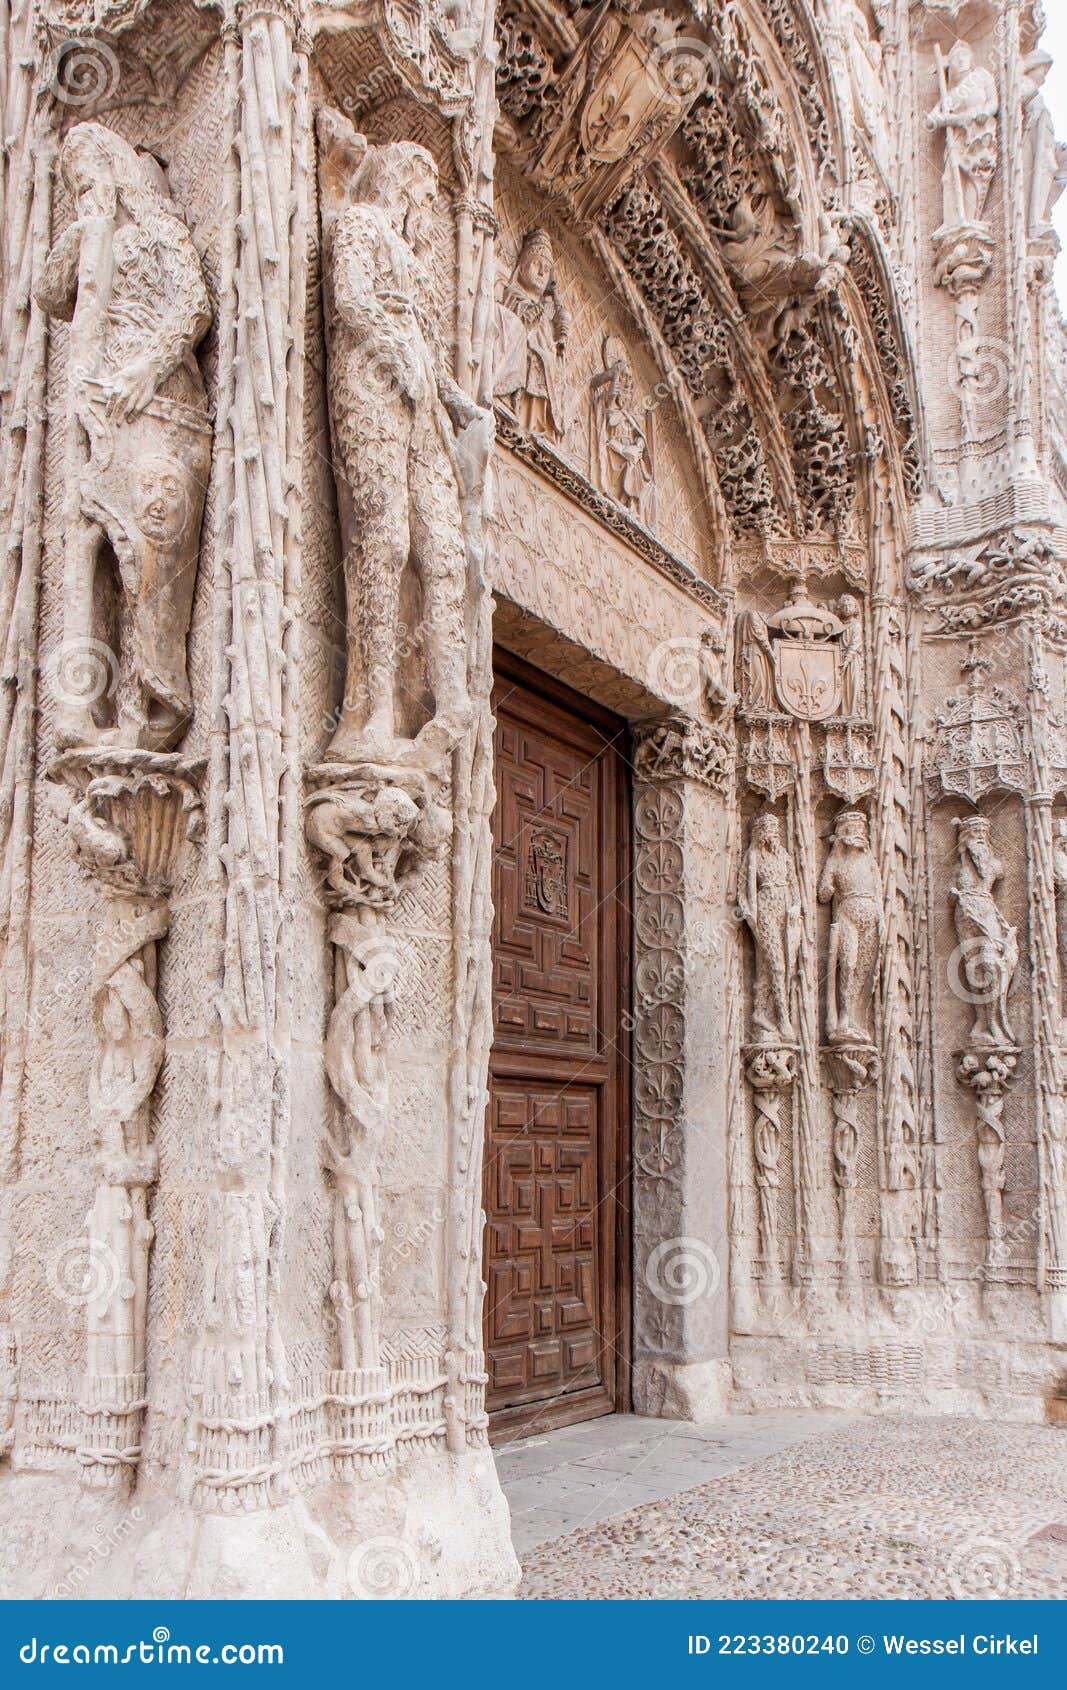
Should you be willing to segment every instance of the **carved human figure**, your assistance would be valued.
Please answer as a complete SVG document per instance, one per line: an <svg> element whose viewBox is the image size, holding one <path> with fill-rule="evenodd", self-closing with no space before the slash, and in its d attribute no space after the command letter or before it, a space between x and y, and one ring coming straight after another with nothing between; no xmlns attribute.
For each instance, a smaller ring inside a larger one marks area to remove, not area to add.
<svg viewBox="0 0 1067 1690"><path fill-rule="evenodd" d="M186 656L202 514L210 463L211 435L204 385L194 354L211 321L210 304L199 259L158 163L97 122L84 122L71 129L60 150L61 173L75 205L75 216L49 253L36 298L48 315L70 322L70 404L75 432L68 481L63 647L56 729L59 746L112 744L127 749L167 749L179 739L192 711ZM118 587L128 610L129 644L106 688L92 681L102 650L119 642L115 631L98 623L102 564L109 548L114 557ZM118 699L115 722L101 723L93 714L104 690Z"/></svg>
<svg viewBox="0 0 1067 1690"><path fill-rule="evenodd" d="M760 612L750 611L745 614L743 634L744 698L746 706L751 710L763 711L777 709L774 673L774 657L766 618Z"/></svg>
<svg viewBox="0 0 1067 1690"><path fill-rule="evenodd" d="M989 71L976 64L973 49L962 40L954 45L947 59L947 74L939 52L937 67L941 97L926 119L927 129L945 133L945 160L942 180L944 229L981 222L990 183L997 165L997 121L999 101L995 80Z"/></svg>
<svg viewBox="0 0 1067 1690"><path fill-rule="evenodd" d="M778 817L768 812L757 817L752 826L750 844L742 865L738 902L738 917L747 924L753 936L755 957L752 1021L754 1031L761 1042L793 1038L793 1026L789 1001L798 961L801 930L801 911L798 882L792 858L781 842Z"/></svg>
<svg viewBox="0 0 1067 1690"><path fill-rule="evenodd" d="M865 690L864 626L861 604L852 594L842 594L834 608L843 628L840 643L840 663L841 713L847 717L862 717L865 711Z"/></svg>
<svg viewBox="0 0 1067 1690"><path fill-rule="evenodd" d="M466 667L466 543L462 506L465 467L462 435L483 430L484 415L446 374L431 343L428 312L430 279L423 264L429 213L438 192L437 168L429 151L410 142L371 147L339 113L325 107L318 120L330 413L342 533L347 610L348 656L344 700L326 761L390 763L451 747L462 736L471 720ZM434 703L434 716L411 741L398 733L397 685L401 651L401 588L409 563L421 587L426 678Z"/></svg>
<svg viewBox="0 0 1067 1690"><path fill-rule="evenodd" d="M1023 63L1022 101L1024 112L1024 153L1028 174L1028 236L1035 240L1046 240L1053 234L1052 217L1053 208L1067 185L1067 145L1057 141L1054 122L1043 94L1043 86L1053 62L1051 55L1040 48L1030 54Z"/></svg>
<svg viewBox="0 0 1067 1690"><path fill-rule="evenodd" d="M958 819L958 865L955 884L950 887L960 958L960 972L976 1014L970 1037L973 1043L986 1046L1014 1046L1015 1038L1007 1018L1007 1005L1019 959L1017 929L1008 923L996 904L995 889L1004 874L1004 866L992 847L989 820L977 815Z"/></svg>
<svg viewBox="0 0 1067 1690"><path fill-rule="evenodd" d="M610 335L603 340L603 369L592 378L590 400L591 432L590 458L594 484L648 527L654 519L655 480L650 424L635 405L633 375L622 342Z"/></svg>
<svg viewBox="0 0 1067 1690"><path fill-rule="evenodd" d="M713 626L706 629L701 636L699 659L699 668L703 700L710 718L725 725L732 721L738 702L737 695L732 689L726 660L727 638L724 629Z"/></svg>
<svg viewBox="0 0 1067 1690"><path fill-rule="evenodd" d="M565 366L570 319L560 297L553 245L544 229L532 229L524 238L512 274L496 306L494 395L504 400L526 430L559 442L569 426Z"/></svg>
<svg viewBox="0 0 1067 1690"><path fill-rule="evenodd" d="M879 870L870 845L867 817L860 811L844 811L836 817L831 847L818 886L819 902L832 904L826 980L826 1017L828 1041L833 1044L870 1042L870 1015L883 919Z"/></svg>
<svg viewBox="0 0 1067 1690"><path fill-rule="evenodd" d="M856 115L868 134L876 157L884 164L889 160L891 152L889 132L888 100L882 49L877 33L873 33L860 0L843 0L844 18L851 84Z"/></svg>

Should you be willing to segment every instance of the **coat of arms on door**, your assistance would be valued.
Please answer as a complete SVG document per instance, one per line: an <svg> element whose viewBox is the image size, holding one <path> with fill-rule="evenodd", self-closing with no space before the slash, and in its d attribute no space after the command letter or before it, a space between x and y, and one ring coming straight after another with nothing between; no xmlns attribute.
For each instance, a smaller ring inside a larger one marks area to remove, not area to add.
<svg viewBox="0 0 1067 1690"><path fill-rule="evenodd" d="M567 876L567 839L544 830L535 830L530 837L527 855L524 883L524 902L529 909L566 920L569 914L569 902Z"/></svg>

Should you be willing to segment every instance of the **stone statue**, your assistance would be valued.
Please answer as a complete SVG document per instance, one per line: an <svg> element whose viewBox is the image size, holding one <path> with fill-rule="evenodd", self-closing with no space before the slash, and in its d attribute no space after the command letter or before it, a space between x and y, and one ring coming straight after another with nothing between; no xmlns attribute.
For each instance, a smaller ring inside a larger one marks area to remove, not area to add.
<svg viewBox="0 0 1067 1690"><path fill-rule="evenodd" d="M766 618L759 611L745 612L743 634L743 687L745 704L752 711L769 711L777 708L775 690L774 657Z"/></svg>
<svg viewBox="0 0 1067 1690"><path fill-rule="evenodd" d="M845 810L835 820L832 843L818 886L819 902L832 904L826 983L826 1017L828 1041L832 1044L870 1043L870 1023L882 921L881 882L877 863L870 847L868 821L863 812Z"/></svg>
<svg viewBox="0 0 1067 1690"><path fill-rule="evenodd" d="M211 321L210 304L197 252L170 196L160 164L98 123L84 122L71 129L60 150L60 167L77 215L50 251L36 297L50 316L70 322L70 404L75 431L68 481L63 667L70 684L61 685L56 733L61 748L81 745L166 750L178 741L192 713L185 652L198 559L199 534L210 463L211 435L204 386L194 354ZM108 652L108 667L114 666L115 722L100 722L103 689L78 682L128 625L128 650ZM108 550L128 616L115 616L116 629L101 620L103 568Z"/></svg>
<svg viewBox="0 0 1067 1690"><path fill-rule="evenodd" d="M494 394L505 401L526 430L561 442L568 426L565 360L570 321L560 298L552 243L544 229L533 229L523 239L514 270L496 307Z"/></svg>
<svg viewBox="0 0 1067 1690"><path fill-rule="evenodd" d="M840 643L841 713L848 718L864 716L866 701L864 645L864 630L862 606L852 594L842 594L834 608L843 626Z"/></svg>
<svg viewBox="0 0 1067 1690"><path fill-rule="evenodd" d="M653 523L655 484L650 421L635 407L633 374L622 343L610 334L603 341L603 368L591 381L591 468L594 484L648 527Z"/></svg>
<svg viewBox="0 0 1067 1690"><path fill-rule="evenodd" d="M869 136L876 158L884 165L891 156L888 101L882 48L876 34L872 34L870 25L859 0L844 0L844 18L851 83L856 114Z"/></svg>
<svg viewBox="0 0 1067 1690"><path fill-rule="evenodd" d="M770 812L757 817L752 826L750 845L743 862L739 889L738 914L753 934L755 957L752 1023L760 1043L792 1039L794 1032L789 1000L798 962L801 930L801 911L798 882L791 856L781 842L778 818Z"/></svg>
<svg viewBox="0 0 1067 1690"><path fill-rule="evenodd" d="M1024 152L1028 174L1028 236L1035 240L1047 240L1053 235L1052 212L1067 183L1067 145L1057 142L1054 123L1042 91L1053 61L1051 55L1040 49L1030 54L1023 63Z"/></svg>
<svg viewBox="0 0 1067 1690"><path fill-rule="evenodd" d="M326 107L318 118L330 410L344 553L349 659L343 704L326 761L391 764L454 745L470 723L465 615L467 551L462 509L466 435L484 436L484 415L445 373L431 343L427 311L430 279L423 265L428 217L438 191L437 169L430 152L410 142L371 147L339 113ZM435 712L412 741L399 735L397 690L401 640L401 588L409 564L421 585L426 676Z"/></svg>
<svg viewBox="0 0 1067 1690"><path fill-rule="evenodd" d="M948 891L954 906L956 932L961 956L961 973L976 1014L970 1037L974 1044L985 1046L1014 1046L1015 1038L1007 1018L1007 1005L1019 959L1017 929L1010 925L997 907L994 890L1004 875L1004 865L994 852L990 836L990 824L984 816L976 815L958 819L958 866L956 882Z"/></svg>
<svg viewBox="0 0 1067 1690"><path fill-rule="evenodd" d="M946 152L942 182L944 230L981 222L989 187L997 165L997 119L1000 101L992 73L976 64L972 48L959 40L949 53L946 68L938 50L937 70L942 98L925 120L928 130L945 132Z"/></svg>

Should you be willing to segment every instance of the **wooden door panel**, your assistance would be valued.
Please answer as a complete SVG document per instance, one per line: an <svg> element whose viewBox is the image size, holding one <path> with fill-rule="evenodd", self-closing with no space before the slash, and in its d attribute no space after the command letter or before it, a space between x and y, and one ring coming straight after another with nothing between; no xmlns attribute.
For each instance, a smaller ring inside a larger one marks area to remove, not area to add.
<svg viewBox="0 0 1067 1690"><path fill-rule="evenodd" d="M611 1411L620 1387L619 1354L625 1355L625 1254L626 1085L622 1001L628 975L625 883L624 768L618 749L622 726L591 707L568 707L559 690L505 658L495 697L497 808L494 820L494 1034L485 1153L485 1343L493 1433Z"/></svg>

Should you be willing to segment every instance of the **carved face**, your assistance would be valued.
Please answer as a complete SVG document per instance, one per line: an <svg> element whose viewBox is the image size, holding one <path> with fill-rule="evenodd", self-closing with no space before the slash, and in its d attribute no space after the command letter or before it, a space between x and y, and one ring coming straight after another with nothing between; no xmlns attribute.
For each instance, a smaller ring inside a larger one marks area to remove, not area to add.
<svg viewBox="0 0 1067 1690"><path fill-rule="evenodd" d="M185 478L180 466L168 459L156 457L140 465L138 473L138 494L136 510L138 525L145 536L160 545L176 545L182 537L188 509Z"/></svg>
<svg viewBox="0 0 1067 1690"><path fill-rule="evenodd" d="M948 67L954 79L958 82L972 70L974 65L974 55L972 50L965 42L957 42L952 49L948 57Z"/></svg>
<svg viewBox="0 0 1067 1690"><path fill-rule="evenodd" d="M853 812L839 818L835 830L835 842L858 849L866 849L869 842L868 826L866 817L859 813Z"/></svg>
<svg viewBox="0 0 1067 1690"><path fill-rule="evenodd" d="M846 621L856 620L860 612L860 607L856 598L848 594L843 594L840 599L837 607L839 616Z"/></svg>
<svg viewBox="0 0 1067 1690"><path fill-rule="evenodd" d="M532 294L543 295L551 282L553 271L553 255L546 241L539 240L528 243L523 249L518 266L518 276L520 281Z"/></svg>
<svg viewBox="0 0 1067 1690"><path fill-rule="evenodd" d="M773 815L765 815L757 818L753 826L753 842L756 846L766 849L778 849L780 845L779 825L777 817Z"/></svg>
<svg viewBox="0 0 1067 1690"><path fill-rule="evenodd" d="M437 197L438 184L436 171L431 160L420 153L415 153L411 160L404 189L404 199L406 206L404 221L404 235L417 252L427 247L429 239L429 215Z"/></svg>

